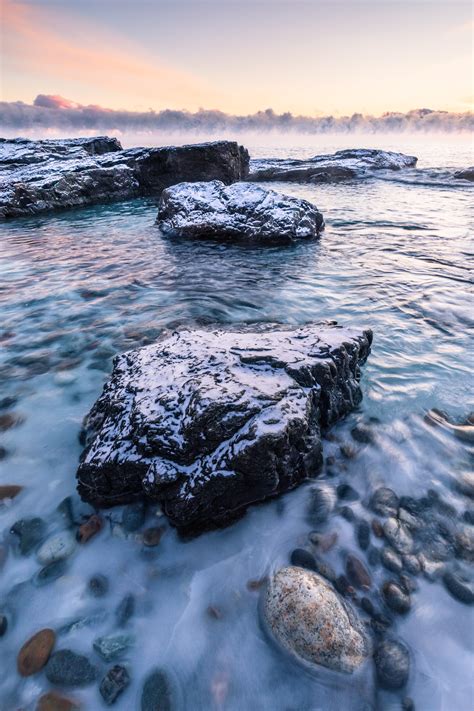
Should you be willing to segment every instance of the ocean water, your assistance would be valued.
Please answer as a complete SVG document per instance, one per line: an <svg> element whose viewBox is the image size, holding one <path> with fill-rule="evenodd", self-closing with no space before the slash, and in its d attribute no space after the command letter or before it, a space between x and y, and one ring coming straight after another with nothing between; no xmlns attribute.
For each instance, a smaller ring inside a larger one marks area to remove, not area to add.
<svg viewBox="0 0 474 711"><path fill-rule="evenodd" d="M23 680L16 672L16 654L25 640L41 627L61 628L78 619L83 622L58 635L57 647L84 653L104 672L108 668L91 649L94 638L114 630L114 610L126 594L134 594L137 608L127 627L136 643L126 657L132 683L114 706L118 709L138 709L143 680L152 667L166 668L172 682L177 710L308 711L338 709L400 709L403 694L412 697L418 710L467 711L473 707L472 659L473 609L452 598L443 585L419 575L409 615L395 618L392 632L410 647L411 671L408 686L400 695L377 688L371 663L352 676L307 673L272 644L259 622L258 593L248 583L287 563L292 549L306 545L311 526L306 515L310 483L274 501L253 508L235 525L185 542L169 527L158 547L145 550L138 534L125 535L120 526L121 509L108 510L103 531L71 556L64 574L43 588L33 584L39 565L34 555L22 558L15 549L9 530L19 518L42 516L52 534L65 526L55 507L75 490L75 473L81 449L78 438L82 419L100 393L115 354L151 342L165 328L192 323L266 321L297 323L325 319L374 329L374 345L361 379L364 398L359 410L334 427L323 451L333 462L320 477L331 486L349 482L361 496L352 506L357 516L372 519L365 505L374 487L386 483L400 495L423 496L431 489L454 508L454 523L459 522L470 501L456 490L456 481L472 467L474 450L445 428L429 426L424 417L432 407L446 411L453 420L465 418L473 409L474 312L472 298L472 186L451 180L450 169L474 162L468 143L457 138L393 136L389 139L319 137L317 141L249 144L252 157L305 157L346 147L381 147L419 155L419 169L334 185L271 184L272 188L312 200L325 215L326 229L319 241L282 247L256 247L166 239L155 226L156 206L150 199L17 220L0 225L0 415L14 415L0 433L0 484L23 484L23 493L0 509L0 612L5 611L10 626L0 642L0 709L34 709L38 696L50 686L42 673ZM326 558L341 573L348 550L363 559L351 524L335 513L321 530L338 534L338 542ZM351 428L372 418L377 436L373 444L363 445L351 439ZM96 685L69 692L88 709L104 708ZM108 576L109 594L97 600L87 592L88 579L97 572ZM372 570L375 588L390 575L379 566ZM150 507L146 524L165 523L156 507ZM340 445L350 445L350 459L341 455Z"/></svg>

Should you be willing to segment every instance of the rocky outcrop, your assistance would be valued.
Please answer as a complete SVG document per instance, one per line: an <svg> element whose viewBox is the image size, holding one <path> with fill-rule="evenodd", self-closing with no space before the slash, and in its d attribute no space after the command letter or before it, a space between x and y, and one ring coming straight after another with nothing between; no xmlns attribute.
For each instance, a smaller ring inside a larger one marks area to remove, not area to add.
<svg viewBox="0 0 474 711"><path fill-rule="evenodd" d="M285 567L271 577L264 592L262 603L263 618L267 628L279 644L300 662L311 667L322 666L335 671L350 673L360 667L370 654L370 643L357 614L350 604L339 595L329 582L316 573L299 567Z"/></svg>
<svg viewBox="0 0 474 711"><path fill-rule="evenodd" d="M24 139L0 140L0 219L128 199L144 195L159 196L164 188L179 182L220 179L227 184L247 177L249 157L246 149L234 142L225 141L177 147L123 149L117 139L105 137L99 138L34 141Z"/></svg>
<svg viewBox="0 0 474 711"><path fill-rule="evenodd" d="M285 195L249 183L241 182L226 187L222 181L211 181L194 183L180 183L164 190L160 198L157 222L163 232L172 236L195 238L212 238L226 241L237 239L263 243L286 242L316 238L324 226L323 216L314 205L305 200Z"/></svg>
<svg viewBox="0 0 474 711"><path fill-rule="evenodd" d="M193 531L226 524L242 514L247 506L295 487L306 478L317 475L321 467L321 432L354 408L362 398L359 382L360 370L370 351L372 331L341 328L332 322L298 327L266 324L219 329L182 330L164 336L156 343L116 357L112 375L85 421L83 440L85 446L78 472L78 489L82 498L100 507L121 504L145 497L162 502L164 510L174 526Z"/></svg>
<svg viewBox="0 0 474 711"><path fill-rule="evenodd" d="M251 161L249 180L256 181L281 181L318 183L337 182L366 176L380 170L397 170L416 166L417 158L400 153L373 149L351 149L338 151L333 154L316 156L308 160L288 159L263 159Z"/></svg>

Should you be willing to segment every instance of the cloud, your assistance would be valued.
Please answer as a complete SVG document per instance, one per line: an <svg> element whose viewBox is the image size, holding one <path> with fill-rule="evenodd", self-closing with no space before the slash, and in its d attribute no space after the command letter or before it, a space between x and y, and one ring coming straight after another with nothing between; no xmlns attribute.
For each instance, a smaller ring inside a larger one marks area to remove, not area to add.
<svg viewBox="0 0 474 711"><path fill-rule="evenodd" d="M457 113L427 109L418 109L405 113L389 112L377 117L359 114L344 117L324 116L311 117L294 115L290 113L277 114L271 109L247 115L233 115L214 110L201 109L196 112L173 110L138 112L108 109L95 105L82 105L59 96L39 94L32 105L21 102L0 102L0 127L10 132L53 129L70 134L87 131L122 133L129 132L147 133L177 131L216 134L256 131L295 132L309 134L363 132L367 133L408 132L447 132L472 131L474 127L474 116L472 112Z"/></svg>

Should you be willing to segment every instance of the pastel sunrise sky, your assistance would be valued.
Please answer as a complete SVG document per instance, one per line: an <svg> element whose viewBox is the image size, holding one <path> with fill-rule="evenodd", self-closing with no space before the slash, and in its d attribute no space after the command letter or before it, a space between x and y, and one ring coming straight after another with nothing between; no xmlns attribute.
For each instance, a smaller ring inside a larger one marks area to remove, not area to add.
<svg viewBox="0 0 474 711"><path fill-rule="evenodd" d="M3 100L31 102L38 93L67 96L79 103L139 111L169 108L195 110L199 108L218 109L231 113L249 113L270 107L276 111L310 115L364 113L379 114L386 111L405 111L420 107L462 112L472 108L472 7L470 1L458 0L2 0L2 39L1 92Z"/></svg>

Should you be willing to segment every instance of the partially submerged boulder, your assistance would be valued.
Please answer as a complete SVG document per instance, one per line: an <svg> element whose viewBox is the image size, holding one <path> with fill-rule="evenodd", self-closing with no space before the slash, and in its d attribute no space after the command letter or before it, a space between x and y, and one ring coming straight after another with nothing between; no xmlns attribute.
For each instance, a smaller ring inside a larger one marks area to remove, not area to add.
<svg viewBox="0 0 474 711"><path fill-rule="evenodd" d="M165 512L176 527L195 531L228 523L243 513L248 505L289 490L308 477L316 476L322 467L321 428L327 428L358 405L362 397L359 381L360 367L369 355L372 338L371 330L341 328L332 322L296 327L266 324L219 329L181 330L164 336L156 343L116 357L110 380L85 420L84 439L86 445L78 471L78 491L84 499L97 506L113 506L146 497L162 501Z"/></svg>
<svg viewBox="0 0 474 711"><path fill-rule="evenodd" d="M277 642L300 662L316 669L320 666L339 672L351 673L361 666L370 654L370 643L359 617L350 604L339 595L329 582L316 573L299 567L285 567L271 577L263 594L262 607L263 618L266 626Z"/></svg>
<svg viewBox="0 0 474 711"><path fill-rule="evenodd" d="M165 187L179 182L220 179L226 184L246 178L248 172L249 155L245 148L232 141L224 141L176 147L138 148L123 150L117 139L106 137L95 138L33 141L26 139L0 139L0 219L128 199L144 195L158 196Z"/></svg>
<svg viewBox="0 0 474 711"><path fill-rule="evenodd" d="M195 238L213 238L226 241L235 239L266 243L285 241L305 240L317 237L324 226L323 216L314 205L305 200L262 188L251 183L240 182L226 187L223 182L215 180L210 182L182 183L170 187L163 191L160 201L157 222L161 230L167 235Z"/></svg>
<svg viewBox="0 0 474 711"><path fill-rule="evenodd" d="M257 159L251 161L249 180L256 181L278 181L320 183L339 182L369 175L374 171L385 170L397 170L416 166L417 158L401 153L372 149L351 149L338 151L333 154L321 155L305 160L299 159Z"/></svg>

